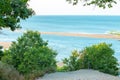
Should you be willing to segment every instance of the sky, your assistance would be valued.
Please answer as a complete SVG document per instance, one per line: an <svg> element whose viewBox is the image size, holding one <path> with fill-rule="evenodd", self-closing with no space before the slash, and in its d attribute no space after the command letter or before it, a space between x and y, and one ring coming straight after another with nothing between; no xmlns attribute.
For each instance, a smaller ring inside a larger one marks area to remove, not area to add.
<svg viewBox="0 0 120 80"><path fill-rule="evenodd" d="M99 8L93 5L94 6L83 6L83 2L79 2L79 4L74 6L73 5L68 3L68 2L65 1L67 0L30 0L29 4L30 8L31 8L35 11L36 15L120 15L120 1L116 2L118 3L114 5L113 8L107 8L105 9Z"/></svg>

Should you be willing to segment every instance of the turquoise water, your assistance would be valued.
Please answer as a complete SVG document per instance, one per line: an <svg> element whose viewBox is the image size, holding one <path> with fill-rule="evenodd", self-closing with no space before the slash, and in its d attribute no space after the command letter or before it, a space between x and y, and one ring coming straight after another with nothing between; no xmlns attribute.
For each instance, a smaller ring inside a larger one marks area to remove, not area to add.
<svg viewBox="0 0 120 80"><path fill-rule="evenodd" d="M31 28L29 29L44 31L53 31L57 32L55 31L60 32L77 32L92 33L105 33L109 31L115 30L119 30L120 32L120 16L35 16L33 17L28 19L26 22L24 21L20 24L22 24L23 27L24 25L23 29L26 29L24 30Z"/></svg>
<svg viewBox="0 0 120 80"><path fill-rule="evenodd" d="M22 27L22 31L31 30L45 31L54 32L64 32L85 33L96 33L101 34L106 33L110 31L120 31L120 16L34 16L24 21L22 21L21 24L23 28ZM64 57L68 57L71 53L71 51L75 49L80 50L82 50L84 47L93 45L101 42L112 43L113 45L112 47L115 51L115 56L120 62L120 41L113 39L104 39L94 38L76 37L64 36L46 35L41 35L44 40L48 40L49 42L49 46L58 52L58 54L57 59L60 60L64 58ZM23 33L19 31L17 32L12 32L8 30L3 30L2 33L4 33L0 35L0 41L15 41L17 38L19 36Z"/></svg>

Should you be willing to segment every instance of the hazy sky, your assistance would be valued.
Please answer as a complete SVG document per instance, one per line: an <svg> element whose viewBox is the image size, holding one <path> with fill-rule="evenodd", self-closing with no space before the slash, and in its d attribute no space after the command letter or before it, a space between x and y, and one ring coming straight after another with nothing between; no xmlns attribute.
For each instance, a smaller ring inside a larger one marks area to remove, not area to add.
<svg viewBox="0 0 120 80"><path fill-rule="evenodd" d="M120 2L119 0L117 5L114 5L114 7L109 9L107 7L105 10L94 6L82 6L82 2L77 5L78 6L74 6L71 4L67 4L69 3L65 1L67 0L30 0L29 4L31 8L35 11L37 15L120 15Z"/></svg>

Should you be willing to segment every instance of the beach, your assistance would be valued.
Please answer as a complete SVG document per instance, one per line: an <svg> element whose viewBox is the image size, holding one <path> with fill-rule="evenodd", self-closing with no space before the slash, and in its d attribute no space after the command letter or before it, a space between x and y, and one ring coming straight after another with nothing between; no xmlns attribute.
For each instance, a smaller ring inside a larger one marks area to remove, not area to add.
<svg viewBox="0 0 120 80"><path fill-rule="evenodd" d="M0 46L3 46L4 49L8 49L10 46L12 42L0 42Z"/></svg>
<svg viewBox="0 0 120 80"><path fill-rule="evenodd" d="M54 35L67 36L71 36L80 37L84 37L97 38L101 38L112 39L116 39L120 40L120 35L106 34L95 34L81 33L77 33L63 32L39 32L42 34L47 34Z"/></svg>
<svg viewBox="0 0 120 80"><path fill-rule="evenodd" d="M96 38L100 38L109 39L113 39L120 40L120 36L119 35L107 34L93 34L81 33L77 33L63 32L40 32L40 34L51 35L63 36L67 36L78 37L83 37ZM10 48L8 47L10 46L12 42L0 42L0 45L3 46L4 49Z"/></svg>

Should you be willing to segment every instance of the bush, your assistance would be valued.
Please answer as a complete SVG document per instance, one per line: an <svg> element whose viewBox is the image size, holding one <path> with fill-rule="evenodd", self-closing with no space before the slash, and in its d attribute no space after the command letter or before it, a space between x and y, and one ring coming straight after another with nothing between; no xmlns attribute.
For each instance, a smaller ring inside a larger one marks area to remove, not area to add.
<svg viewBox="0 0 120 80"><path fill-rule="evenodd" d="M118 70L119 68L118 72L119 77L120 75L120 61L119 63L119 64Z"/></svg>
<svg viewBox="0 0 120 80"><path fill-rule="evenodd" d="M120 69L119 67L118 74L120 77Z"/></svg>
<svg viewBox="0 0 120 80"><path fill-rule="evenodd" d="M0 61L3 55L3 53L2 48L4 47L0 46Z"/></svg>
<svg viewBox="0 0 120 80"><path fill-rule="evenodd" d="M93 69L98 70L102 72L107 73L114 75L118 75L118 69L117 65L118 67L117 59L113 56L114 54L114 50L110 47L112 46L111 44L101 43L100 44L89 46L91 47L86 47L85 49L81 51L81 53L77 51L76 50L72 52L72 56L68 57L70 58L65 58L63 61L63 62L65 65L60 69L58 70L62 71L60 70L65 71L69 71L78 70L82 68L87 69Z"/></svg>
<svg viewBox="0 0 120 80"><path fill-rule="evenodd" d="M83 68L94 69L107 73L114 75L118 75L118 70L117 65L118 67L117 59L112 55L114 55L114 51L111 47L112 45L111 44L101 43L100 44L89 46L91 47L86 47L82 52L81 59L83 67Z"/></svg>
<svg viewBox="0 0 120 80"><path fill-rule="evenodd" d="M44 40L40 37L40 33L39 32L27 31L27 32L22 35L24 36L19 37L16 42L13 42L10 48L4 52L4 57L2 57L2 61L9 64L14 66L19 72L26 75L33 74L37 72L37 73L42 72L44 73L54 71L56 70L56 62L55 58L57 54L57 53L47 46L48 44L47 42L43 41Z"/></svg>
<svg viewBox="0 0 120 80"><path fill-rule="evenodd" d="M75 49L72 53L72 55L68 58L63 59L63 63L65 64L61 69L64 71L70 71L79 70L81 67L80 62L81 64L80 59L80 53L76 50Z"/></svg>
<svg viewBox="0 0 120 80"><path fill-rule="evenodd" d="M7 64L3 63L0 61L0 80L24 80L24 77L21 75L19 73L14 67Z"/></svg>

